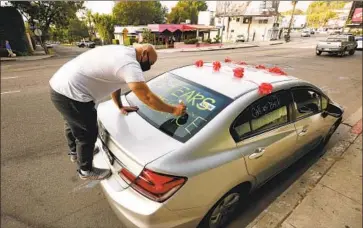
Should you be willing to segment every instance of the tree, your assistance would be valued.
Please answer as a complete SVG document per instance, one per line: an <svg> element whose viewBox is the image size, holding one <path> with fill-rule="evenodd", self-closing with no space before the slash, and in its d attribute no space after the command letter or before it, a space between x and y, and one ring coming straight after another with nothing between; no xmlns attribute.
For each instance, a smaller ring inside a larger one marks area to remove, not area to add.
<svg viewBox="0 0 363 228"><path fill-rule="evenodd" d="M181 0L175 5L177 6L173 7L171 11L167 17L169 23L173 23L178 24L182 22L184 22L189 19L193 25L198 23L198 15L199 11L204 11L208 9L208 7L205 1L182 0Z"/></svg>
<svg viewBox="0 0 363 228"><path fill-rule="evenodd" d="M42 37L44 41L49 38L49 29L51 25L55 25L57 27L65 27L69 25L70 20L76 18L76 12L81 9L83 9L83 1L77 1L73 2L69 1L10 1L11 5L18 9L21 13L27 20L31 27L37 26L43 33ZM47 49L44 44L45 53L49 53Z"/></svg>
<svg viewBox="0 0 363 228"><path fill-rule="evenodd" d="M347 2L341 1L336 1L332 2L326 1L313 1L309 6L306 13L307 15L307 23L309 27L312 27L317 28L321 26L325 26L329 19L333 19L337 17L337 13L333 11L343 8L346 3Z"/></svg>
<svg viewBox="0 0 363 228"><path fill-rule="evenodd" d="M67 31L68 38L69 42L73 42L75 40L79 40L89 36L88 31L88 29L85 23L86 22L81 21L77 18L75 19L70 20L69 25Z"/></svg>
<svg viewBox="0 0 363 228"><path fill-rule="evenodd" d="M142 33L142 43L154 43L154 35L150 29L144 29Z"/></svg>
<svg viewBox="0 0 363 228"><path fill-rule="evenodd" d="M299 9L295 9L294 15L304 15L305 13L303 10ZM281 15L286 16L290 16L292 14L292 10L287 10L289 11L281 12Z"/></svg>
<svg viewBox="0 0 363 228"><path fill-rule="evenodd" d="M142 25L164 23L165 21L165 16L167 12L167 8L162 6L160 2L156 1L120 1L113 7L113 15L115 19L116 24L125 25Z"/></svg>
<svg viewBox="0 0 363 228"><path fill-rule="evenodd" d="M97 31L101 37L104 43L108 44L112 43L112 40L114 36L114 30L115 20L113 16L112 15L104 14L100 14L96 13L93 17L94 19L95 27Z"/></svg>

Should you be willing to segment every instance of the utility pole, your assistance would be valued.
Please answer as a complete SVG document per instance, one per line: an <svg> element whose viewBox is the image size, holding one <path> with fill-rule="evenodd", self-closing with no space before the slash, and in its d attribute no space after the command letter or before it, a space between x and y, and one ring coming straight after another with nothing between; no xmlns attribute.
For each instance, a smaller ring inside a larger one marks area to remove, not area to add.
<svg viewBox="0 0 363 228"><path fill-rule="evenodd" d="M227 8L228 6L229 8L230 2L228 1L224 1L224 8L223 19L222 24L224 25L222 25L221 40L221 44L223 44L223 32L225 28L225 19Z"/></svg>
<svg viewBox="0 0 363 228"><path fill-rule="evenodd" d="M290 33L293 20L295 10L296 6L296 5L298 1L292 1L293 6L292 13L288 29L287 36L288 37L290 37Z"/></svg>

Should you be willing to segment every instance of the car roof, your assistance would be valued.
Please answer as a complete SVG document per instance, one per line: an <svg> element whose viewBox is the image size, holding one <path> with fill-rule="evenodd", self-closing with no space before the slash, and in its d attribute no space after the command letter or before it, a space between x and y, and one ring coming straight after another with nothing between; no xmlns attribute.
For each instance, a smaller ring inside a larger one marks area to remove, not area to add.
<svg viewBox="0 0 363 228"><path fill-rule="evenodd" d="M260 69L256 69L255 66L249 65L241 65L230 63L221 63L221 68L219 72L213 72L213 63L204 63L203 67L198 68L194 65L190 65L175 69L170 72L195 83L202 85L233 99L235 99L253 90L257 90L259 85L262 83L270 83L272 84L281 82L294 80L298 80L297 78L290 76L284 76L277 74L268 72L267 70ZM244 75L242 79L234 77L233 69L237 67L244 67Z"/></svg>

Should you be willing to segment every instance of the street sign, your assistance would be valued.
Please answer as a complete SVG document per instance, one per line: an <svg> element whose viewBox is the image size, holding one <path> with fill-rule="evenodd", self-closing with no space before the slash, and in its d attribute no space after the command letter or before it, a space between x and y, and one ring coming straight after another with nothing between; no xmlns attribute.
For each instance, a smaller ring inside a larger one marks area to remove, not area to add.
<svg viewBox="0 0 363 228"><path fill-rule="evenodd" d="M36 36L41 36L42 35L42 31L40 29L36 29L35 28L34 33Z"/></svg>

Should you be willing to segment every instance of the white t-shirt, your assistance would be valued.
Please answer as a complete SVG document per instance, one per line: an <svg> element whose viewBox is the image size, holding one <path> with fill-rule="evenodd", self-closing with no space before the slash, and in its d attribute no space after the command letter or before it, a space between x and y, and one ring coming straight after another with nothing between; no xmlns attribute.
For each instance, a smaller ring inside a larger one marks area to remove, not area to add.
<svg viewBox="0 0 363 228"><path fill-rule="evenodd" d="M87 102L92 101L96 102L109 95L113 92L121 88L122 84L133 82L143 82L145 79L139 63L136 59L136 49L127 47L120 45L108 45L106 46L97 47L82 54L62 66L53 76L49 82L52 89L61 94L71 99L82 102Z"/></svg>

